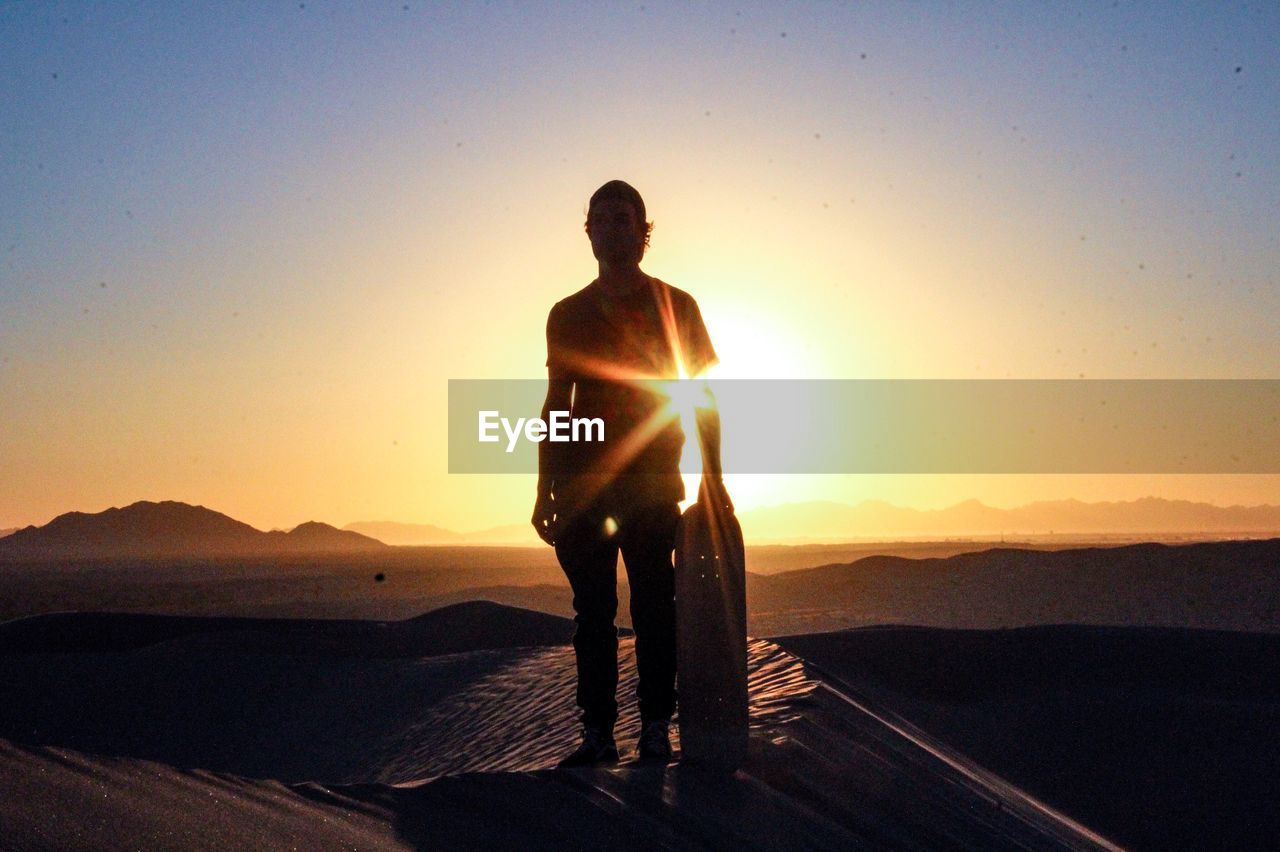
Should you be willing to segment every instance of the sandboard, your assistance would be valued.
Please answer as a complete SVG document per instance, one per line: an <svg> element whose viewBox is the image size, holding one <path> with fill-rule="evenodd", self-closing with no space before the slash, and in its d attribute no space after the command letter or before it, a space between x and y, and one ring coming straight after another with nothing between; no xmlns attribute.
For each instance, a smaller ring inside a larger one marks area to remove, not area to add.
<svg viewBox="0 0 1280 852"><path fill-rule="evenodd" d="M677 530L675 557L677 626L678 724L683 761L731 772L746 759L748 726L745 570L745 553L741 527L727 500L715 500L703 487L698 500L683 512Z"/></svg>

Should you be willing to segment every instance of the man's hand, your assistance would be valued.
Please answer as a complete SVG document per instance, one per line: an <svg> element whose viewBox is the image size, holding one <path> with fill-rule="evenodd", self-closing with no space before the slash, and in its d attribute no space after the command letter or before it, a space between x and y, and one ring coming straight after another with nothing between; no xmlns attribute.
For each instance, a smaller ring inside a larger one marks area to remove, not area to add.
<svg viewBox="0 0 1280 852"><path fill-rule="evenodd" d="M546 544L554 546L558 523L558 519L554 498L550 492L540 492L536 501L531 521L538 535Z"/></svg>
<svg viewBox="0 0 1280 852"><path fill-rule="evenodd" d="M538 446L538 468L537 497L531 522L539 538L549 545L555 545L559 519L554 495L556 471L560 468L555 462L555 448L559 446L547 441L539 441ZM552 411L568 411L572 409L574 382L559 364L551 345L552 321L549 316L548 321L548 386L547 395L541 411L541 420L550 421Z"/></svg>

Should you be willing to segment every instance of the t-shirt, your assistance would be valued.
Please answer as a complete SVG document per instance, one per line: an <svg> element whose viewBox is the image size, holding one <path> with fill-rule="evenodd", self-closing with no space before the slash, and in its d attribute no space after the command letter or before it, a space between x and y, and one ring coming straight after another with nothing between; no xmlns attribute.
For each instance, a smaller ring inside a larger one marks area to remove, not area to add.
<svg viewBox="0 0 1280 852"><path fill-rule="evenodd" d="M547 323L548 365L552 376L574 381L571 411L572 418L600 418L605 424L605 442L577 442L544 445L551 462L557 502L580 502L583 496L607 489L613 497L630 502L680 501L685 493L678 466L685 437L678 421L650 382L697 376L718 361L696 302L688 293L651 277L648 286L642 285L621 296L608 296L596 281L552 306Z"/></svg>

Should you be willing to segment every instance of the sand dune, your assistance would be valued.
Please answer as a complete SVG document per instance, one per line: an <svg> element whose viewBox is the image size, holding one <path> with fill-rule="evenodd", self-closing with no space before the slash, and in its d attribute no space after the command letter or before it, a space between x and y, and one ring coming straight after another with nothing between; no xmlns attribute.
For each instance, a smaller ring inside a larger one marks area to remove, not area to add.
<svg viewBox="0 0 1280 852"><path fill-rule="evenodd" d="M787 635L883 624L908 624L952 628L1017 627L1038 624L1077 624L1182 627L1266 632L1280 629L1280 590L1276 570L1280 562L1280 539L1167 545L1155 543L1049 551L996 547L949 557L913 559L876 555L843 565L831 565L773 575L748 577L749 629L756 635Z"/></svg>
<svg viewBox="0 0 1280 852"><path fill-rule="evenodd" d="M752 743L749 764L732 777L709 776L681 765L568 771L551 768L575 740L572 648L544 642L546 622L487 604L469 604L408 622L378 625L261 622L80 617L5 624L0 676L7 694L0 734L0 819L14 848L245 848L418 848L492 843L533 848L666 847L747 848L1096 848L1105 843L934 743L913 739L842 697L774 643L753 639L750 646ZM496 631L508 646L418 657L413 646L369 638L380 631L424 636L416 651L459 629L473 635ZM624 753L634 749L634 647L623 639L620 736Z"/></svg>
<svg viewBox="0 0 1280 852"><path fill-rule="evenodd" d="M779 644L802 657L818 676L910 720L980 763L1122 843L1138 849L1266 849L1280 833L1280 742L1280 635L1162 628L1122 628L1073 625L982 631L881 627L781 638Z"/></svg>
<svg viewBox="0 0 1280 852"><path fill-rule="evenodd" d="M885 555L866 556L848 564L823 564L766 575L754 572L754 550L748 549L748 631L757 636L790 635L890 623L973 629L1049 624L1143 625L1271 632L1280 624L1280 606L1275 567L1280 564L1280 539L1171 545L1153 543L1057 550L990 548L948 556L910 559ZM325 619L404 619L437 608L480 598L563 616L572 616L571 593L551 548L387 548L385 554L301 555L252 558L52 561L10 564L0 571L0 619L71 610ZM826 547L773 552L770 569L797 560L842 558L850 552ZM628 588L620 584L620 619L626 623Z"/></svg>
<svg viewBox="0 0 1280 852"><path fill-rule="evenodd" d="M549 767L576 744L575 672L570 621L476 601L393 623L68 615L18 621L0 626L0 682L27 699L0 708L0 735L34 745L59 745L93 753L136 757L175 765L294 782L317 780L342 784L419 782L445 774L478 771L523 771ZM757 642L751 650L760 712L780 704L779 686L802 682L800 669L767 643ZM622 639L619 696L632 696L635 688L633 639ZM640 724L632 702L623 700L618 732L624 750L634 739ZM476 640L481 650L456 652L466 640Z"/></svg>
<svg viewBox="0 0 1280 852"><path fill-rule="evenodd" d="M182 649L183 642L245 653L377 658L418 657L517 646L566 644L572 638L573 624L567 619L539 611L504 606L485 600L473 600L439 608L410 620L387 622L366 620L205 617L112 613L54 613L0 623L0 650L21 653L113 653L166 645Z"/></svg>

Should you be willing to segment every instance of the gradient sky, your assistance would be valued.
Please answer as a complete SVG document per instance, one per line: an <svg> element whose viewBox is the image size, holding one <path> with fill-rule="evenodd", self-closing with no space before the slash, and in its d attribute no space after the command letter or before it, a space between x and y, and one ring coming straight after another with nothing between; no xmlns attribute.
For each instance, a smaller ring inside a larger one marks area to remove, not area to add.
<svg viewBox="0 0 1280 852"><path fill-rule="evenodd" d="M1280 5L1150 4L537 4L307 3L3 3L0 15L0 527L44 523L60 512L171 498L208 506L260 527L389 519L473 529L527 520L533 498L531 477L448 476L443 412L448 378L535 378L544 374L546 310L595 276L582 224L586 198L602 181L621 176L641 189L656 225L645 269L695 294L723 361L719 376L855 378L1275 378L1280 356ZM1276 477L830 477L743 479L735 486L741 508L800 499L880 499L929 508L972 497L1003 506L1040 498L1125 499L1151 494L1228 503L1280 502Z"/></svg>

